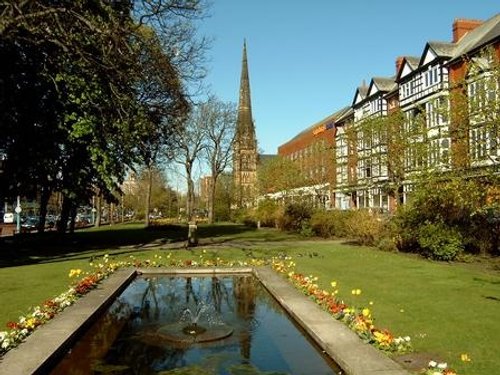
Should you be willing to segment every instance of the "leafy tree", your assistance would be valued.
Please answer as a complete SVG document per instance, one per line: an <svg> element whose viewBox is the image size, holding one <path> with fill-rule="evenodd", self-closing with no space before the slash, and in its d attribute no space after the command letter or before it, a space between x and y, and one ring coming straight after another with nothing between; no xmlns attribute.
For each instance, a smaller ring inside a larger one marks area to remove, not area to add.
<svg viewBox="0 0 500 375"><path fill-rule="evenodd" d="M140 61L143 67L137 79L138 91L138 131L137 150L140 162L148 173L149 184L146 188L145 207L145 225L149 226L149 217L154 167L172 144L175 132L180 129L189 109L189 105L182 89L178 75L171 62L169 56L164 53L158 40L149 28L142 31L144 35L140 42L142 44Z"/></svg>
<svg viewBox="0 0 500 375"><path fill-rule="evenodd" d="M301 172L298 166L292 161L286 158L279 156L271 159L262 165L258 167L258 188L260 195L264 195L278 193L283 200L286 201L293 189L302 186L304 186Z"/></svg>
<svg viewBox="0 0 500 375"><path fill-rule="evenodd" d="M205 40L196 41L193 21L202 17L203 2L195 0L139 0L131 2L113 1L35 1L2 2L3 10L0 16L0 31L2 50L13 62L5 79L5 87L17 88L19 82L22 89L1 92L2 124L6 124L5 140L1 141L0 148L6 150L6 168L2 178L15 182L4 194L17 195L39 190L47 196L52 191L62 191L66 202L63 206L63 227L73 206L88 199L96 188L112 200L112 193L123 178L126 166L137 162L136 147L145 131L144 122L152 112L157 119L157 111L145 108L159 104L138 100L145 86L139 87L138 82L146 82L146 74L152 72L144 57L161 50L167 56L157 62L169 61L171 68L164 71L171 89L168 93L178 90L180 80L196 80L204 74L202 63ZM41 165L29 169L30 161L21 151L19 145L23 143L23 134L36 135L39 128L48 141L34 145L32 154ZM27 92L32 94L28 103L31 111L20 111ZM147 25L156 38L144 38ZM16 166L28 166L19 172ZM155 44L145 42L155 40Z"/></svg>

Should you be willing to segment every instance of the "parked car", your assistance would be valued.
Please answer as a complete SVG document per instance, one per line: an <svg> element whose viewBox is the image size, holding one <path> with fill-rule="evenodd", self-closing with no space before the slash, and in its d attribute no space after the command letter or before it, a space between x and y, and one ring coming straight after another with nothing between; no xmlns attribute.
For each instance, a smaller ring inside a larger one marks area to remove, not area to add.
<svg viewBox="0 0 500 375"><path fill-rule="evenodd" d="M11 224L14 223L15 219L15 217L14 213L8 212L6 212L3 216L3 222L7 224Z"/></svg>
<svg viewBox="0 0 500 375"><path fill-rule="evenodd" d="M30 216L26 218L26 219L22 224L21 226L26 229L31 230L36 229L38 226L40 221L39 217L35 216Z"/></svg>

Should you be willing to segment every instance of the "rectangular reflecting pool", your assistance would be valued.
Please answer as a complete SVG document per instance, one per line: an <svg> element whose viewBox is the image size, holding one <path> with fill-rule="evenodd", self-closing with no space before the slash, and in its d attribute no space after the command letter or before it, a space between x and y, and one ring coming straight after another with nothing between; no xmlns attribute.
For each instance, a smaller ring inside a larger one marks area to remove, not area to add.
<svg viewBox="0 0 500 375"><path fill-rule="evenodd" d="M253 275L234 275L200 276L143 275L136 278L78 340L53 369L50 374L215 374L231 375L326 374L341 374L340 370L330 358L322 354Z"/></svg>

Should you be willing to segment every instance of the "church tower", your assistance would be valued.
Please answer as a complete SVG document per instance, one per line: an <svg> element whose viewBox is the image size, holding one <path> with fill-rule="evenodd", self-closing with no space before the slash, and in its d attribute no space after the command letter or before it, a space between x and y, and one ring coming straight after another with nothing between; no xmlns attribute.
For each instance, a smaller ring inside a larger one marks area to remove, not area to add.
<svg viewBox="0 0 500 375"><path fill-rule="evenodd" d="M243 46L242 69L240 83L239 99L237 119L235 137L233 145L233 166L234 184L236 192L236 206L241 207L249 205L255 195L257 175L256 177L257 161L257 144L251 108L251 102L246 45L246 40Z"/></svg>

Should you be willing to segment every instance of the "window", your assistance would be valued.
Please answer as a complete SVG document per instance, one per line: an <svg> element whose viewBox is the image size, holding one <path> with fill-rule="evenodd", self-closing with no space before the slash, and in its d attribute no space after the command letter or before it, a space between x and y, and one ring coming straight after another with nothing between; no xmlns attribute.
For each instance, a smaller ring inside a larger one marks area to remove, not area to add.
<svg viewBox="0 0 500 375"><path fill-rule="evenodd" d="M498 152L498 131L494 129L488 129L485 127L481 127L470 130L470 151L471 159L477 161L486 159L491 156L497 156Z"/></svg>
<svg viewBox="0 0 500 375"><path fill-rule="evenodd" d="M440 83L441 79L441 74L439 65L437 66L430 66L426 72L424 74L424 88L427 88L435 85L436 84Z"/></svg>
<svg viewBox="0 0 500 375"><path fill-rule="evenodd" d="M490 109L497 99L498 95L498 84L494 77L487 74L485 74L470 82L469 81L468 87L469 109L471 113L477 113L484 109L484 110L488 111L488 107Z"/></svg>
<svg viewBox="0 0 500 375"><path fill-rule="evenodd" d="M471 156L472 160L480 160L484 159L487 155L487 144L486 133L485 129L481 128L472 129L470 133L470 146Z"/></svg>
<svg viewBox="0 0 500 375"><path fill-rule="evenodd" d="M422 120L423 110L419 107L415 107L405 112L405 116L406 120L405 123L406 131L410 133L417 133L420 127L420 123Z"/></svg>
<svg viewBox="0 0 500 375"><path fill-rule="evenodd" d="M370 103L371 109L371 114L374 114L379 112L381 108L381 98L376 98L376 99L371 101Z"/></svg>
<svg viewBox="0 0 500 375"><path fill-rule="evenodd" d="M428 102L427 102L425 106L426 110L426 122L428 129L436 126L443 125L447 124L448 118L448 99L444 97L440 97L436 99Z"/></svg>

